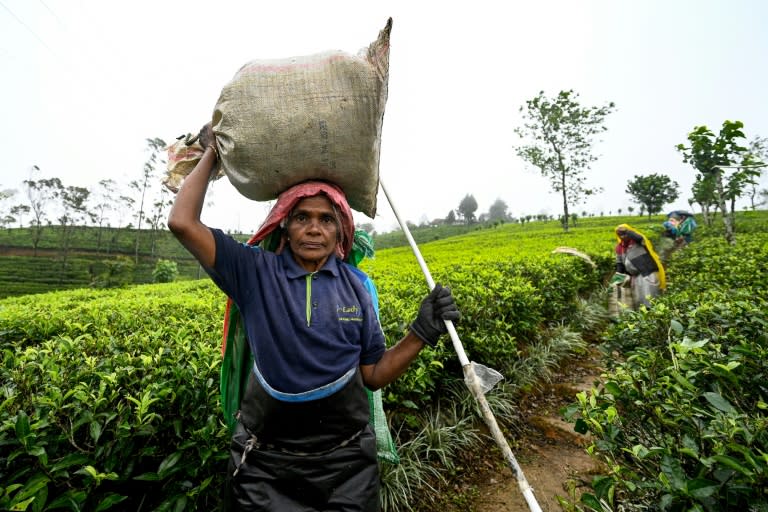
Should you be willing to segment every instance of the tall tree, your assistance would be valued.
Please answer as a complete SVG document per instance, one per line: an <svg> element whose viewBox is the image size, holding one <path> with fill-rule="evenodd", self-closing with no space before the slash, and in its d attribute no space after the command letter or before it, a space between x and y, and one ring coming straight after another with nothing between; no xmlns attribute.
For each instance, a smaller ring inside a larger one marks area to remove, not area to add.
<svg viewBox="0 0 768 512"><path fill-rule="evenodd" d="M768 162L768 139L756 135L749 143L749 150L753 155L755 159L760 161L764 164ZM756 199L762 197L758 185L758 181L765 171L766 166L756 168L760 174L755 180L755 182L748 187L748 191L750 202L750 206L752 210L756 210L760 206L766 204L764 199Z"/></svg>
<svg viewBox="0 0 768 512"><path fill-rule="evenodd" d="M161 231L167 218L167 210L172 206L173 201L167 197L169 193L168 188L162 187L159 193L159 197L153 204L152 215L150 219L150 223L151 231L150 236L151 240L150 247L151 247L150 252L153 258L155 255L156 245L158 233Z"/></svg>
<svg viewBox="0 0 768 512"><path fill-rule="evenodd" d="M613 101L601 107L583 107L578 101L578 94L570 90L562 91L553 99L547 98L542 90L536 98L526 101L526 106L520 108L524 119L524 125L515 129L515 133L524 141L516 150L517 155L527 162L540 170L541 174L549 179L554 191L562 194L563 210L563 229L568 232L569 206L578 204L583 198L599 191L599 188L586 188L584 173L597 158L592 153L593 138L606 130L604 120L615 108Z"/></svg>
<svg viewBox="0 0 768 512"><path fill-rule="evenodd" d="M62 184L59 178L51 178L35 180L31 179L23 181L25 186L29 203L33 216L33 220L31 221L32 233L33 256L37 256L37 252L39 244L44 228L44 223L50 224L47 208L50 202L54 199L58 197L62 188ZM38 166L33 166L34 170L39 170Z"/></svg>
<svg viewBox="0 0 768 512"><path fill-rule="evenodd" d="M755 166L763 164L745 147L740 144L740 140L745 138L742 122L725 120L717 136L705 126L697 126L688 135L689 146L680 143L675 147L682 153L684 162L689 163L707 179L713 180L715 197L723 218L725 229L725 239L732 245L736 243L735 237L734 212L736 198L743 194L746 187L754 182L759 173ZM730 202L730 211L726 205Z"/></svg>
<svg viewBox="0 0 768 512"><path fill-rule="evenodd" d="M16 219L13 214L13 207L7 207L5 203L16 194L16 191L11 189L6 189L4 190L0 190L0 204L3 208L0 208L0 226L9 226L16 221Z"/></svg>
<svg viewBox="0 0 768 512"><path fill-rule="evenodd" d="M125 195L120 195L117 202L115 203L117 218L117 229L113 231L112 237L110 239L107 249L107 253L111 253L112 247L119 247L119 243L120 235L124 230L127 235L133 226L130 220L124 223L124 219L130 219L130 212L132 212L135 206L135 198Z"/></svg>
<svg viewBox="0 0 768 512"><path fill-rule="evenodd" d="M474 214L478 207L478 203L472 194L467 194L461 201L458 207L457 212L466 224L470 224L474 222L475 218Z"/></svg>
<svg viewBox="0 0 768 512"><path fill-rule="evenodd" d="M503 220L508 220L508 206L504 201L500 199L496 199L496 201L490 206L488 214L488 218L490 221Z"/></svg>
<svg viewBox="0 0 768 512"><path fill-rule="evenodd" d="M86 224L86 218L93 218L93 214L88 209L87 202L90 194L90 190L84 187L70 186L60 188L59 195L63 211L62 215L58 218L60 225L60 244L59 249L62 255L62 267L66 267L68 257L71 244L72 238L78 225L82 226Z"/></svg>
<svg viewBox="0 0 768 512"><path fill-rule="evenodd" d="M455 210L450 210L445 220L446 224L451 225L453 225L456 221L456 215L454 211Z"/></svg>
<svg viewBox="0 0 768 512"><path fill-rule="evenodd" d="M103 179L98 182L98 187L94 196L97 202L94 208L95 217L98 225L97 238L97 253L101 250L104 225L107 219L108 212L115 210L115 199L113 195L115 192L115 181L111 179Z"/></svg>
<svg viewBox="0 0 768 512"><path fill-rule="evenodd" d="M634 202L645 206L645 210L648 214L649 218L654 214L661 212L664 205L673 201L679 197L679 185L666 175L655 174L651 174L646 176L641 176L635 175L633 180L629 181L627 186L626 193L633 197Z"/></svg>
<svg viewBox="0 0 768 512"><path fill-rule="evenodd" d="M23 228L23 216L30 213L31 209L30 206L23 204L17 204L10 209L10 214L17 220L19 224L19 228Z"/></svg>
<svg viewBox="0 0 768 512"><path fill-rule="evenodd" d="M693 196L689 201L698 204L701 209L705 224L710 227L712 223L711 208L716 206L717 202L715 195L715 183L711 176L707 176L699 173L695 178L691 191Z"/></svg>
<svg viewBox="0 0 768 512"><path fill-rule="evenodd" d="M155 173L159 164L165 164L165 160L160 157L167 145L161 138L154 138L146 140L149 156L143 167L142 177L141 181L131 181L130 186L140 195L139 208L136 214L137 219L135 245L135 263L138 263L139 253L140 235L145 213L145 200L149 188L154 181Z"/></svg>

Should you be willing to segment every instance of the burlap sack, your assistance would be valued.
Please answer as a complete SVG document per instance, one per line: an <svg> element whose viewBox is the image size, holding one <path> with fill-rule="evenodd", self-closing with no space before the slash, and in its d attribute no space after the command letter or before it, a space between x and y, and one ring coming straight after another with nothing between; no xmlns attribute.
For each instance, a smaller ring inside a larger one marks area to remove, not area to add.
<svg viewBox="0 0 768 512"><path fill-rule="evenodd" d="M355 55L337 51L277 60L254 60L244 65L223 89L214 110L213 129L217 139L223 172L242 195L257 201L271 200L288 187L309 179L324 179L339 185L345 192L351 207L373 218L376 212L381 134L388 87L389 39L392 23L390 18L376 41Z"/></svg>
<svg viewBox="0 0 768 512"><path fill-rule="evenodd" d="M184 179L194 168L202 157L205 150L191 133L184 136L178 137L174 143L165 148L168 154L167 163L167 170L162 182L166 187L174 193L177 193ZM219 168L214 178L218 179L223 176L219 164Z"/></svg>

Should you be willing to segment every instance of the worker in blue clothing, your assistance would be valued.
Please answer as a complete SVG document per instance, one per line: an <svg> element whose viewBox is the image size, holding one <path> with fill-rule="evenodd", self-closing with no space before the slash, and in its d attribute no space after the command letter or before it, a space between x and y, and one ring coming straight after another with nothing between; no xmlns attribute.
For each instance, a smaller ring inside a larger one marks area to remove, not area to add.
<svg viewBox="0 0 768 512"><path fill-rule="evenodd" d="M283 191L262 227L263 235L279 236L275 252L239 243L222 232L208 227L199 219L209 181L219 155L209 123L202 128L199 140L206 151L179 191L168 220L170 230L195 257L218 286L234 301L242 314L254 362L232 439L229 478L224 507L234 510L302 511L379 511L379 483L375 439L368 424L369 406L364 387L375 391L401 376L426 344L434 346L446 331L445 320L456 321L461 317L449 288L437 285L423 301L407 334L388 350L367 285L367 276L348 262L354 237L354 222L343 191L331 183L315 181L300 184Z"/></svg>
<svg viewBox="0 0 768 512"><path fill-rule="evenodd" d="M694 216L689 212L681 210L676 210L671 212L667 215L667 219L663 224L665 230L663 235L675 241L676 246L681 246L693 242L693 233L697 226Z"/></svg>
<svg viewBox="0 0 768 512"><path fill-rule="evenodd" d="M667 263L675 251L683 248L693 241L693 233L698 226L693 215L689 212L681 210L676 210L667 214L667 218L663 223L663 231L661 236L658 241L659 254L663 263Z"/></svg>

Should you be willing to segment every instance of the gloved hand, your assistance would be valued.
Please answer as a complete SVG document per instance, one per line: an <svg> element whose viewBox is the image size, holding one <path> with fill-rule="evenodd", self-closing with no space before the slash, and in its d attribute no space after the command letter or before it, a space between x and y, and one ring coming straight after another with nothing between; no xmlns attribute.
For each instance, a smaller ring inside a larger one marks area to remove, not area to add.
<svg viewBox="0 0 768 512"><path fill-rule="evenodd" d="M631 277L627 274L620 273L616 272L613 276L610 281L609 285L614 286L620 286L624 284Z"/></svg>
<svg viewBox="0 0 768 512"><path fill-rule="evenodd" d="M199 144L204 149L209 146L213 146L217 151L216 139L212 129L212 123L208 121L201 129L198 135Z"/></svg>
<svg viewBox="0 0 768 512"><path fill-rule="evenodd" d="M426 298L422 301L416 320L411 324L410 329L414 334L427 344L434 347L442 334L446 333L447 329L444 321L449 320L454 322L459 320L461 315L455 303L452 295L450 289L437 283L434 288Z"/></svg>

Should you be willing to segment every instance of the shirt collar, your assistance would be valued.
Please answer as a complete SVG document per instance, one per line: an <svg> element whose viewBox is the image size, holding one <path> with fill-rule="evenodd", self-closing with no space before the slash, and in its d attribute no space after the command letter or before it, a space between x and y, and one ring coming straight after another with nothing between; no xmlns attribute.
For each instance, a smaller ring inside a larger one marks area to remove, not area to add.
<svg viewBox="0 0 768 512"><path fill-rule="evenodd" d="M288 246L284 250L280 255L283 261L283 265L285 270L286 276L292 279L302 277L312 273L305 269L295 261L292 252ZM339 273L339 259L335 254L331 254L323 266L316 272L330 272L333 277L338 277Z"/></svg>

